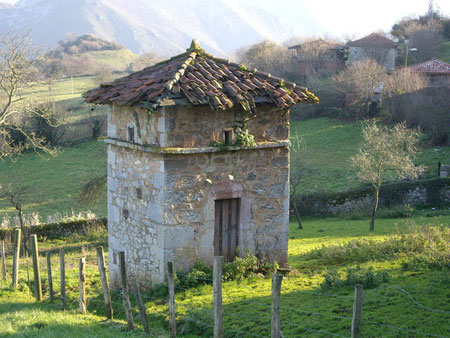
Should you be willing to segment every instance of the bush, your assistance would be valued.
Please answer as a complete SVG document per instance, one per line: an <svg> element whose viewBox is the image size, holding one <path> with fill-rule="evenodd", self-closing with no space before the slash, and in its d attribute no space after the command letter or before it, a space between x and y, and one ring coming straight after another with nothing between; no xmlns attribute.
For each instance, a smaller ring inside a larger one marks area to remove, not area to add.
<svg viewBox="0 0 450 338"><path fill-rule="evenodd" d="M328 270L323 276L325 278L324 282L320 284L321 288L326 289L342 287L352 287L358 284L362 284L366 288L373 288L385 283L389 282L390 278L388 271L382 271L378 273L374 272L373 267L371 267L368 269L363 269L358 266L356 267L348 267L345 272L344 276L335 269Z"/></svg>
<svg viewBox="0 0 450 338"><path fill-rule="evenodd" d="M80 219L77 218L73 219L68 219L59 223L30 226L25 227L28 234L36 234L39 238L55 239L77 235L89 235L93 233L99 233L103 229L107 229L107 218L89 219ZM0 240L11 240L14 229L10 228L8 229L0 229Z"/></svg>
<svg viewBox="0 0 450 338"><path fill-rule="evenodd" d="M236 257L234 261L223 264L223 280L226 281L233 281L231 280L241 281L247 278L258 276L268 276L276 272L279 266L276 262L272 264L267 262L260 261L260 260L248 250L244 258ZM176 276L176 285L181 288L190 288L199 285L211 284L213 276L213 268L208 266L199 260L194 266L190 272L183 276Z"/></svg>
<svg viewBox="0 0 450 338"><path fill-rule="evenodd" d="M360 263L375 260L385 260L404 256L408 258L408 262L414 262L430 268L435 268L450 267L450 228L445 227L427 226L421 227L411 227L403 233L382 241L378 241L367 239L353 240L341 245L324 246L313 250L304 255L308 259L319 259L329 264Z"/></svg>
<svg viewBox="0 0 450 338"><path fill-rule="evenodd" d="M373 187L369 186L342 192L332 193L323 192L307 194L296 197L298 209L303 216L337 216L357 219L369 216L373 203L371 199L373 195ZM450 178L436 178L427 180L413 181L405 181L396 183L386 184L381 187L380 194L380 211L384 208L392 209L392 211L385 211L386 217L397 214L400 217L404 217L409 213L401 203L404 203L408 194L416 190L424 191L422 203L415 203L410 207L428 207L445 208L449 206L448 201L445 200L443 192L450 186Z"/></svg>

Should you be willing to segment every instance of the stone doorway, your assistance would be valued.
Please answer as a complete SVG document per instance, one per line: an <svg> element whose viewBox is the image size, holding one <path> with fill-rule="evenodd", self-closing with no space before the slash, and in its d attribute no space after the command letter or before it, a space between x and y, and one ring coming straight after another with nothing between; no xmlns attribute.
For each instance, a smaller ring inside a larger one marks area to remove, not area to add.
<svg viewBox="0 0 450 338"><path fill-rule="evenodd" d="M239 197L234 199L224 199L215 201L215 218L214 241L214 256L223 256L226 262L232 261L237 255L239 224L239 217L240 201Z"/></svg>

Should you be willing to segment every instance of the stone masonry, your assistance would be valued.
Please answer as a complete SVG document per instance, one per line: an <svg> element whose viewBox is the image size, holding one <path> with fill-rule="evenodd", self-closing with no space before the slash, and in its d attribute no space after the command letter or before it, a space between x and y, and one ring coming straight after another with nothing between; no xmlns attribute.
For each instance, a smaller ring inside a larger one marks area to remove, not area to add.
<svg viewBox="0 0 450 338"><path fill-rule="evenodd" d="M232 147L225 149L209 147L212 140L219 138L224 128L232 128L248 114L241 108L215 112L208 107L167 106L153 113L140 109L114 107L108 119L108 193L110 275L112 286L119 286L118 269L118 251L125 251L129 275L137 276L141 283L148 285L164 281L167 261L173 261L177 270L188 271L199 259L208 264L213 263L214 211L214 200L219 199L240 198L238 246L242 256L248 249L263 260L276 261L283 265L287 264L289 192L289 111L267 104L258 106L258 117L247 122L249 133L254 135L258 145L250 149ZM127 142L128 127L135 127L135 143Z"/></svg>
<svg viewBox="0 0 450 338"><path fill-rule="evenodd" d="M250 251L261 259L286 266L288 258L289 197L289 109L293 104L317 104L319 99L305 88L267 73L209 55L194 39L186 52L147 68L91 90L84 94L86 102L93 104L110 105L106 142L108 146L108 207L110 282L113 287L120 287L118 253L124 251L129 278L137 278L143 288L165 281L167 262L172 261L176 270L186 272L199 260L211 265L214 255L222 255L227 262Z"/></svg>

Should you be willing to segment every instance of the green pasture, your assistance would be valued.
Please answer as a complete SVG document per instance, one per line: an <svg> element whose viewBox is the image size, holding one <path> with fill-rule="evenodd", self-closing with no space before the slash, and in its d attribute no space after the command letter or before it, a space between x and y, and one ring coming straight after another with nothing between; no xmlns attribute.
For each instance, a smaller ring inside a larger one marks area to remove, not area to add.
<svg viewBox="0 0 450 338"><path fill-rule="evenodd" d="M26 188L22 198L25 213L37 212L45 217L56 212L64 213L73 211L77 212L91 210L99 216L106 216L106 189L100 201L92 206L85 205L78 202L77 197L83 185L91 179L106 174L106 144L95 141L89 141L73 147L62 147L57 157L40 156L32 152L24 154L13 161L5 160L0 162L0 184L14 183ZM361 124L356 122L343 122L338 120L326 118L320 118L304 121L292 121L291 126L291 136L295 135L304 140L304 146L299 159L305 167L305 174L299 190L300 194L319 192L336 192L358 187L360 183L355 179L355 172L350 166L349 159L357 150L358 144L361 140ZM447 163L450 161L450 147L431 148L425 145L418 157L417 164L429 166L425 177L437 177L437 162ZM15 214L14 208L6 201L0 201L0 218L2 213ZM291 165L299 165L297 160L293 159ZM93 114L97 112L88 111Z"/></svg>
<svg viewBox="0 0 450 338"><path fill-rule="evenodd" d="M144 336L133 294L132 299L136 330L132 332L126 332L126 323L120 294L113 290L114 321L105 321L105 312L102 301L94 245L106 245L106 234L97 232L86 236L77 236L51 241L40 241L40 250L54 250L52 258L55 294L54 304L48 303L48 291L43 252L40 259L43 283L44 301L40 303L35 302L32 292L27 285L26 265L23 257L20 272L20 283L17 291L9 288L10 280L0 282L0 335L16 337L55 337L64 335L86 337ZM373 238L379 240L387 239L413 225L419 226L423 225L450 226L450 216L430 217L432 218L386 219L378 222L373 233L368 232L368 220L352 221L329 219L313 219L304 221L305 230L298 230L295 223L291 223L289 245L290 265L299 272L284 278L282 284L282 330L285 337L303 336L314 337L349 336L353 301L353 289L347 286L324 291L320 286L328 269L334 268L341 272L356 263L333 265L325 260L309 260L306 255L315 248L323 245L328 246L345 243L352 239ZM364 313L363 336L368 337L419 337L418 332L441 336L448 336L448 299L450 295L448 270L420 268L405 270L401 268L410 257L400 256L394 259L382 260L374 259L358 265L364 269L371 267L375 273L386 271L391 276L388 283L364 290ZM223 292L225 337L270 335L271 280L267 277L255 277L238 282L224 282ZM187 289L177 289L176 302L178 336L190 337L212 336L212 286L208 283ZM157 336L168 336L168 314L166 286L162 285L152 291L143 292L143 296L152 333ZM87 282L88 316L78 314L78 260L82 255L83 245L87 260ZM64 312L60 310L59 295L59 272L57 251L62 247L66 248L66 262L68 309ZM8 257L8 271L10 276L11 257ZM31 286L33 274L30 270ZM379 326L371 322L390 326Z"/></svg>

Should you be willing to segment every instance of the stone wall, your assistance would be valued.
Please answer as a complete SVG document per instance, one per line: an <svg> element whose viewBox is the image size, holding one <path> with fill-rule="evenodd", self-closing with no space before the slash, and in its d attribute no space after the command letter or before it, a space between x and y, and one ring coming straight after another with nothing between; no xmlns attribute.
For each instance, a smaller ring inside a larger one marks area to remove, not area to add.
<svg viewBox="0 0 450 338"><path fill-rule="evenodd" d="M387 72L392 72L395 68L395 64L397 53L396 48L390 47L383 47L379 46L369 47L358 47L351 46L349 49L349 63L351 64L358 60L361 61L370 58L375 59L379 63L385 68Z"/></svg>
<svg viewBox="0 0 450 338"><path fill-rule="evenodd" d="M165 258L174 262L176 267L186 271L199 259L211 265L213 261L213 247L215 210L214 200L219 199L240 198L240 215L238 235L238 246L242 255L249 249L263 260L276 261L283 265L287 264L287 255L289 199L289 152L287 148L269 149L245 150L212 154L178 155L167 156L165 162L166 175L167 203L165 213Z"/></svg>
<svg viewBox="0 0 450 338"><path fill-rule="evenodd" d="M380 193L379 208L391 208L401 206L447 208L450 204L450 179L432 179L432 180L404 182L382 185ZM374 203L373 188L368 187L357 190L332 194L313 194L299 197L298 209L303 216L347 216L353 213L363 213L370 214Z"/></svg>
<svg viewBox="0 0 450 338"><path fill-rule="evenodd" d="M109 241L110 275L112 287L120 286L119 278L118 251L125 251L130 275L138 277L139 280L155 280L159 281L163 280L164 267L162 235L164 221L163 217L164 207L164 162L161 155L153 154L126 148L108 145L108 225Z"/></svg>
<svg viewBox="0 0 450 338"><path fill-rule="evenodd" d="M425 75L427 76L431 87L443 87L450 88L450 74L429 74Z"/></svg>
<svg viewBox="0 0 450 338"><path fill-rule="evenodd" d="M127 141L128 126L133 125L136 129L136 143L147 147L125 142L114 142L108 146L108 211L111 285L115 287L120 285L118 275L118 251L125 251L129 276L137 276L144 286L164 281L167 261L174 261L175 269L187 272L200 258L204 263L213 264L214 244L215 199L239 198L239 214L238 245L241 256L249 249L262 259L287 265L287 255L289 216L289 150L284 141L289 139L289 112L269 105L258 105L258 117L248 121L247 126L259 144L258 148L228 150L209 147L215 136L221 141L223 130L234 126L250 115L241 108L215 112L207 106L199 107L180 106L166 107L151 113L141 109L116 108L108 117L108 137L113 140ZM182 153L185 148L194 149L193 153Z"/></svg>
<svg viewBox="0 0 450 338"><path fill-rule="evenodd" d="M241 125L244 118L251 116L251 113L245 112L240 106L224 111L214 111L207 105L188 109L184 106L167 106L155 112L150 112L144 109L122 107L113 107L112 113L108 115L108 137L115 139L127 140L128 126L134 126L136 130L135 140L137 144L148 145L155 145L161 147L207 147L214 141L224 142L223 130L229 128L234 128L237 124ZM257 118L250 119L246 124L250 134L254 135L256 142L268 142L289 139L289 111L279 109L273 105L259 104L257 108Z"/></svg>

